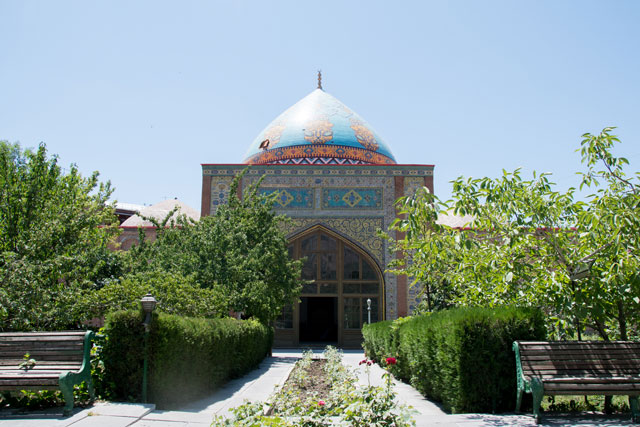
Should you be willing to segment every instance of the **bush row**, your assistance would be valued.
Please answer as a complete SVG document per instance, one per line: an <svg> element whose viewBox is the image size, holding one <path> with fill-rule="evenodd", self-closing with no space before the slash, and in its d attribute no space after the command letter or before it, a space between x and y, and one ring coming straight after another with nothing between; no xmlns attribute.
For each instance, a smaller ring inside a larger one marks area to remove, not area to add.
<svg viewBox="0 0 640 427"><path fill-rule="evenodd" d="M273 341L273 330L253 320L188 318L159 313L153 316L148 344L149 354L148 393L149 400L161 408L171 407L202 396L213 391L229 379L240 376L256 367L269 352ZM110 391L115 399L140 400L143 373L144 339L143 314L139 311L120 311L108 315L105 327L106 341L101 353L104 369L103 382Z"/></svg>
<svg viewBox="0 0 640 427"><path fill-rule="evenodd" d="M502 307L493 309L477 308L464 308L447 310L392 322L382 322L364 327L364 349L369 356L379 360L388 355L396 355L398 362L393 371L396 376L410 383L427 397L442 402L446 410L456 413L465 412L498 412L508 410L512 411L515 406L516 389L515 358L511 347L514 340L545 340L545 326L542 313L536 309Z"/></svg>

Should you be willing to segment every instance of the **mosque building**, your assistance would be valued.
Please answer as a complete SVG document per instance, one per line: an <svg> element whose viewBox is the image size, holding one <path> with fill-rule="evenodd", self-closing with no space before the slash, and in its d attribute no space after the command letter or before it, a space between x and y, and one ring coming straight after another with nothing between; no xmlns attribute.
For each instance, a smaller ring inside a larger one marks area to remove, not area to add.
<svg viewBox="0 0 640 427"><path fill-rule="evenodd" d="M319 74L318 88L275 118L250 145L242 164L202 164L202 216L214 214L217 208L228 200L231 182L235 176L251 165L239 186L245 187L265 176L259 191L266 194L277 193L274 209L292 219L286 232L293 258L307 258L303 268L303 279L311 281L303 287L299 303L285 310L277 321L274 347L288 347L314 343L331 343L343 347L359 347L362 339L361 329L368 317L367 300L371 299L371 322L409 315L417 302L416 292L408 286L407 277L383 272L394 255L389 253L388 243L376 234L377 229L386 230L396 217L394 203L400 196L413 195L417 188L425 186L433 192L433 165L398 164L389 147L365 120L337 99L323 90Z"/></svg>

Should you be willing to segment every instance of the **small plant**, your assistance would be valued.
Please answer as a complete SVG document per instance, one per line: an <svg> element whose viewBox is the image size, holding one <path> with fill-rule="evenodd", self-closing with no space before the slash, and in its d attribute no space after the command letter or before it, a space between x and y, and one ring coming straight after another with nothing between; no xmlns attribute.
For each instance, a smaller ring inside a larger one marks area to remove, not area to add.
<svg viewBox="0 0 640 427"><path fill-rule="evenodd" d="M362 360L359 365L364 365L368 380L369 386L356 390L350 403L344 410L342 414L342 419L348 423L348 425L355 427L375 426L404 427L415 425L412 415L414 411L408 406L395 404L396 393L393 389L393 377L390 371L391 366L395 365L397 361L395 357L388 357L385 359L385 372L383 373L384 387L379 387L371 386L369 378L371 367L374 362L368 359Z"/></svg>
<svg viewBox="0 0 640 427"><path fill-rule="evenodd" d="M23 362L19 364L19 369L23 369L23 370L27 371L34 368L37 363L36 359L31 358L29 353L26 353L23 357Z"/></svg>

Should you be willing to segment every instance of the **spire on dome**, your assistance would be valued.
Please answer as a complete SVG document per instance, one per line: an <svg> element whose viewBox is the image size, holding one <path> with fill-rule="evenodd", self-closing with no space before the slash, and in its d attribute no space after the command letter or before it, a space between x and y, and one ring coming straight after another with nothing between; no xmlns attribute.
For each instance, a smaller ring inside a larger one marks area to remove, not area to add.
<svg viewBox="0 0 640 427"><path fill-rule="evenodd" d="M318 70L318 84L317 88L321 90L323 90L322 85L322 79L321 70Z"/></svg>

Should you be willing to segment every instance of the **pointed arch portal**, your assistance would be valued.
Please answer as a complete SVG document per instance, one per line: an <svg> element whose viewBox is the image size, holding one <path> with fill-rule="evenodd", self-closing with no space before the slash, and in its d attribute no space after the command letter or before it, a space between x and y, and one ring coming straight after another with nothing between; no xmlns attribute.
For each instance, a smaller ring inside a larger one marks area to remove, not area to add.
<svg viewBox="0 0 640 427"><path fill-rule="evenodd" d="M322 226L316 226L290 239L289 252L294 259L306 259L303 265L302 278L310 282L303 286L299 302L285 309L280 317L276 320L274 347L287 347L303 345L324 345L331 344L347 348L360 346L362 340L361 327L368 321L367 299L371 299L371 323L382 320L384 311L384 284L382 272L372 257L359 247L337 234Z"/></svg>

